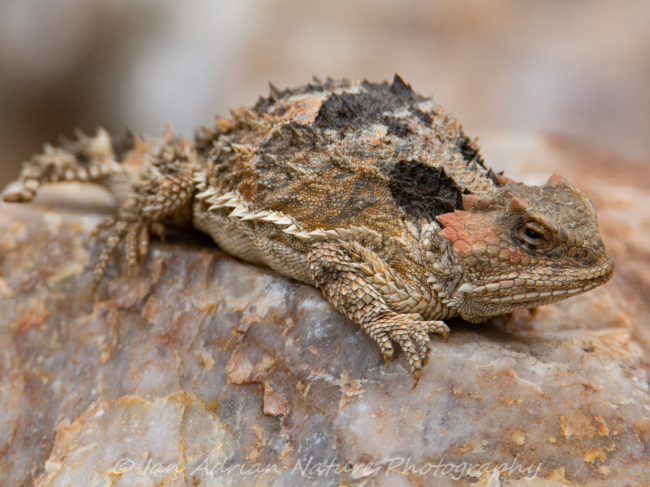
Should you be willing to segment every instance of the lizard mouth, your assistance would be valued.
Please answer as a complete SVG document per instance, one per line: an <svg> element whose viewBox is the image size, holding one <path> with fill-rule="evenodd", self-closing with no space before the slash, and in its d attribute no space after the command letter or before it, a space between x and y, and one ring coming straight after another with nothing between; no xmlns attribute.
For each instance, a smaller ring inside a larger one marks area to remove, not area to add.
<svg viewBox="0 0 650 487"><path fill-rule="evenodd" d="M558 275L557 270L545 269L538 270L534 273L518 273L514 272L482 285L463 284L458 290L465 293L482 302L495 304L516 303L535 303L535 305L546 304L588 291L605 283L613 276L614 264L608 257L604 263L584 269L574 269Z"/></svg>

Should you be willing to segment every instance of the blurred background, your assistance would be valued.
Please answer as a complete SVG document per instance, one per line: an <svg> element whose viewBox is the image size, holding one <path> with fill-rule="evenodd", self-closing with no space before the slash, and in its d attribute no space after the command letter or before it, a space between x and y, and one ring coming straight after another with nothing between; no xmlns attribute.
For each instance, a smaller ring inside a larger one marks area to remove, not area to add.
<svg viewBox="0 0 650 487"><path fill-rule="evenodd" d="M279 87L304 85L313 75L381 80L390 79L396 71L420 93L430 96L458 118L471 136L494 132L514 134L543 132L573 137L603 152L611 152L642 161L650 159L650 3L646 0L588 0L523 2L519 0L330 0L326 1L282 0L182 0L1 0L0 5L0 188L18 176L20 162L41 149L43 142L56 143L60 135L71 136L76 127L92 133L99 125L118 135L127 127L138 133L160 134L168 121L177 132L191 134L197 126L210 124L215 114L228 114L228 108L251 104L268 91L268 80Z"/></svg>

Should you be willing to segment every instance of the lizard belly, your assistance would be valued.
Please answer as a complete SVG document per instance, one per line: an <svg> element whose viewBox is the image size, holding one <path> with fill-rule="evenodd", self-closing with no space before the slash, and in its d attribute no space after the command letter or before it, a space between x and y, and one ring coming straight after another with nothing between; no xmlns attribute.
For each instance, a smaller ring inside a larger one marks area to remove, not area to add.
<svg viewBox="0 0 650 487"><path fill-rule="evenodd" d="M283 275L313 286L315 285L308 268L308 252L297 252L295 247L290 245L286 240L286 236L280 231L270 225L267 231L260 232L260 228L253 228L253 222L243 222L238 219L218 214L214 212L208 213L200 209L197 204L194 211L193 222L195 228L209 235L222 250L231 255L250 263L266 266Z"/></svg>

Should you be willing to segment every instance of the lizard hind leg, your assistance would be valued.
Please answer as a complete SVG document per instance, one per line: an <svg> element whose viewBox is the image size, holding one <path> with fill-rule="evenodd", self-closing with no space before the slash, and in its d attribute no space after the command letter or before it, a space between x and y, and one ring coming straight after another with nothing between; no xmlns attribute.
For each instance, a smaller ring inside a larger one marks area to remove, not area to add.
<svg viewBox="0 0 650 487"><path fill-rule="evenodd" d="M393 358L394 351L391 341L399 344L406 357L413 375L415 388L419 380L422 368L426 363L432 351L429 332L445 334L449 331L446 325L439 321L423 321L418 313L399 313L392 310L384 299L381 293L367 277L361 268L362 264L353 258L354 254L335 242L320 242L313 245L309 259L309 266L312 277L327 299L341 312L356 323L377 343L388 366Z"/></svg>
<svg viewBox="0 0 650 487"><path fill-rule="evenodd" d="M148 255L150 243L150 233L159 234L165 230L161 223L149 225L140 221L130 221L126 219L116 221L113 217L100 222L92 234L97 234L103 230L110 230L110 234L105 241L100 254L93 270L93 285L92 289L93 294L99 286L108 268L110 260L120 243L124 240L125 246L125 254L129 277L133 276L137 267Z"/></svg>
<svg viewBox="0 0 650 487"><path fill-rule="evenodd" d="M164 240L166 220L182 224L191 221L191 206L194 195L194 173L198 166L195 154L185 147L180 153L177 147L171 146L161 155L160 159L155 160L144 170L139 179L132 183L130 195L121 206L117 217L111 217L100 223L90 236L92 237L103 231L110 231L93 271L93 292L97 289L103 278L113 255L120 243L124 241L126 261L129 276L133 274L140 262L144 260L148 254L150 245L150 233Z"/></svg>
<svg viewBox="0 0 650 487"><path fill-rule="evenodd" d="M91 234L91 240L105 230L110 232L104 243L100 254L93 269L93 285L92 289L93 294L99 286L108 268L111 258L122 241L124 241L124 248L129 278L133 276L138 266L147 257L150 246L150 233L156 234L163 242L165 229L163 222L148 222L142 217L137 218L121 216L122 218L109 217L98 224Z"/></svg>

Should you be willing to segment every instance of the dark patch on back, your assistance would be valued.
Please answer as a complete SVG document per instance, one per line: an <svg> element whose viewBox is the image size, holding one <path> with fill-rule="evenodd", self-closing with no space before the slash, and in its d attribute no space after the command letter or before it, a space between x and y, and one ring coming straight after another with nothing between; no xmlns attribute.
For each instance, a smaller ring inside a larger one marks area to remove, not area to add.
<svg viewBox="0 0 650 487"><path fill-rule="evenodd" d="M399 118L385 116L380 119L381 123L386 126L388 135L393 135L400 138L404 138L413 133L406 123L400 120Z"/></svg>
<svg viewBox="0 0 650 487"><path fill-rule="evenodd" d="M341 95L333 94L323 103L315 120L314 125L319 128L324 129L334 129L337 131L342 131L347 128L356 128L366 125L371 125L373 121L378 119L383 107L382 101L368 93L352 94L344 93Z"/></svg>
<svg viewBox="0 0 650 487"><path fill-rule="evenodd" d="M416 218L426 215L430 218L462 208L462 191L450 177L445 174L444 169L437 169L415 161L399 161L392 169L389 187L393 197L401 208L408 214Z"/></svg>
<svg viewBox="0 0 650 487"><path fill-rule="evenodd" d="M279 90L269 83L271 92L268 97L260 97L257 102L254 108L258 113L263 113L268 111L270 107L274 105L278 100L282 100L296 94L318 93L325 91L332 91L335 85L339 88L347 89L350 85L349 80L336 81L328 78L327 81L315 81L313 82L298 88L292 89L287 88L283 90Z"/></svg>
<svg viewBox="0 0 650 487"><path fill-rule="evenodd" d="M432 119L432 117L426 113L418 109L414 109L416 110L413 110L413 114L425 124L426 126L431 127Z"/></svg>
<svg viewBox="0 0 650 487"><path fill-rule="evenodd" d="M411 88L410 84L405 83L401 77L396 73L394 75L393 81L390 87L390 92L398 96L407 96L413 94L412 88Z"/></svg>
<svg viewBox="0 0 650 487"><path fill-rule="evenodd" d="M333 93L322 105L314 122L315 127L323 129L333 129L342 133L345 129L357 129L379 123L386 113L393 113L406 108L426 123L431 124L431 117L417 110L412 104L425 100L422 96L415 93L398 76L391 86L387 82L376 84L365 81L361 83L363 91L354 94L348 93L337 94Z"/></svg>

